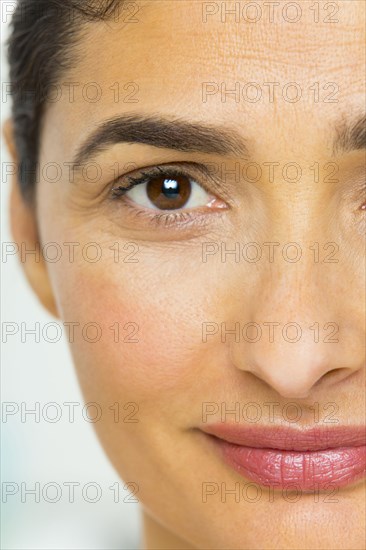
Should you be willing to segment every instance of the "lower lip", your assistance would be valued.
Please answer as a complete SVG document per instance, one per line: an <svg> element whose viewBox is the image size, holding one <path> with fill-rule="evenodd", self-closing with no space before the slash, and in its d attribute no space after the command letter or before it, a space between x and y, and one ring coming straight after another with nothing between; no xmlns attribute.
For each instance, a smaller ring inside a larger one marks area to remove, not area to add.
<svg viewBox="0 0 366 550"><path fill-rule="evenodd" d="M352 447L343 447L313 451L294 451L248 447L233 444L215 437L214 439L220 448L226 463L244 477L263 486L281 489L309 491L322 490L344 487L364 477L366 472L366 446Z"/></svg>

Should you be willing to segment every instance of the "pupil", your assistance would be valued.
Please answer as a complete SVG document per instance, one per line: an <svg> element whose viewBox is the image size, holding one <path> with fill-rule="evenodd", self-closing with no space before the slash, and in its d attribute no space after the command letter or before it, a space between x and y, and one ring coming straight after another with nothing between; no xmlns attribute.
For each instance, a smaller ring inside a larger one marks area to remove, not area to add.
<svg viewBox="0 0 366 550"><path fill-rule="evenodd" d="M171 179L165 179L163 183L163 192L166 197L171 198L176 198L179 194L180 190L179 188L179 184L177 180Z"/></svg>

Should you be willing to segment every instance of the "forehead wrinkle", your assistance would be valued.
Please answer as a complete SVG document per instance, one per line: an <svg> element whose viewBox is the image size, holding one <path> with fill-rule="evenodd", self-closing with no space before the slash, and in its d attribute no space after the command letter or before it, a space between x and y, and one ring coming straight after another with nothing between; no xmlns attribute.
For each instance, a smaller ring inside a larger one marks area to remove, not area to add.
<svg viewBox="0 0 366 550"><path fill-rule="evenodd" d="M223 25L212 30L200 23L196 31L193 20L188 28L183 14L179 15L179 10L164 10L164 15L160 21L157 16L160 12L157 4L155 9L150 9L143 20L134 27L132 25L121 32L117 23L112 23L114 31L102 26L93 30L87 43L82 43L85 47L82 65L77 68L78 72L85 70L92 73L101 81L106 73L116 71L116 66L120 66L123 74L125 65L128 70L130 59L137 78L144 78L148 66L148 75L153 79L158 75L171 76L177 66L189 77L194 75L200 77L209 74L214 78L230 79L236 77L244 78L248 72L258 71L263 78L294 79L315 77L324 72L326 76L344 71L354 78L350 66L355 70L362 68L364 59L363 44L363 37L357 29L345 26L332 30L331 26L319 25L305 26L299 30L295 25L288 25L284 28L279 25L259 26L244 29L237 25L231 33L231 26ZM98 40L106 46L101 49ZM143 36L143 43L139 40L139 36ZM95 31L99 36L92 36ZM325 32L318 32L324 28Z"/></svg>

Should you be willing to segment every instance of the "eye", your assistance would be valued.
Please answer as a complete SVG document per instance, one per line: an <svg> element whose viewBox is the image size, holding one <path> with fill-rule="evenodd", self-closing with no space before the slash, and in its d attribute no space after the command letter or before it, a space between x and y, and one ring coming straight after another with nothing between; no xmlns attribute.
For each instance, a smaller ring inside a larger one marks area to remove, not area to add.
<svg viewBox="0 0 366 550"><path fill-rule="evenodd" d="M140 206L155 210L166 211L195 208L205 206L211 207L214 203L220 202L216 197L210 194L193 178L190 175L166 168L156 167L148 171L144 171L140 177L127 177L129 185L125 187L121 186L113 189L114 196L119 196L123 195L131 201Z"/></svg>
<svg viewBox="0 0 366 550"><path fill-rule="evenodd" d="M141 206L162 210L173 210L203 206L209 201L209 196L205 190L196 182L187 176L166 177L162 174L161 176L149 178L146 182L137 185L126 193L126 197L132 200Z"/></svg>

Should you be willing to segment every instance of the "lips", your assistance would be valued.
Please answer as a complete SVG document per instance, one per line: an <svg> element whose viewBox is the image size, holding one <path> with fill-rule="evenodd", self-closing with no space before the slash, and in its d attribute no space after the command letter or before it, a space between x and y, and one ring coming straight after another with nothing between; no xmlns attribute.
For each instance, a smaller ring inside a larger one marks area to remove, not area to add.
<svg viewBox="0 0 366 550"><path fill-rule="evenodd" d="M220 423L200 427L212 440L226 463L244 477L261 485L280 489L282 488L307 491L322 490L344 487L364 477L366 472L366 430L365 426L322 428L308 429L304 430L280 427L246 427Z"/></svg>

